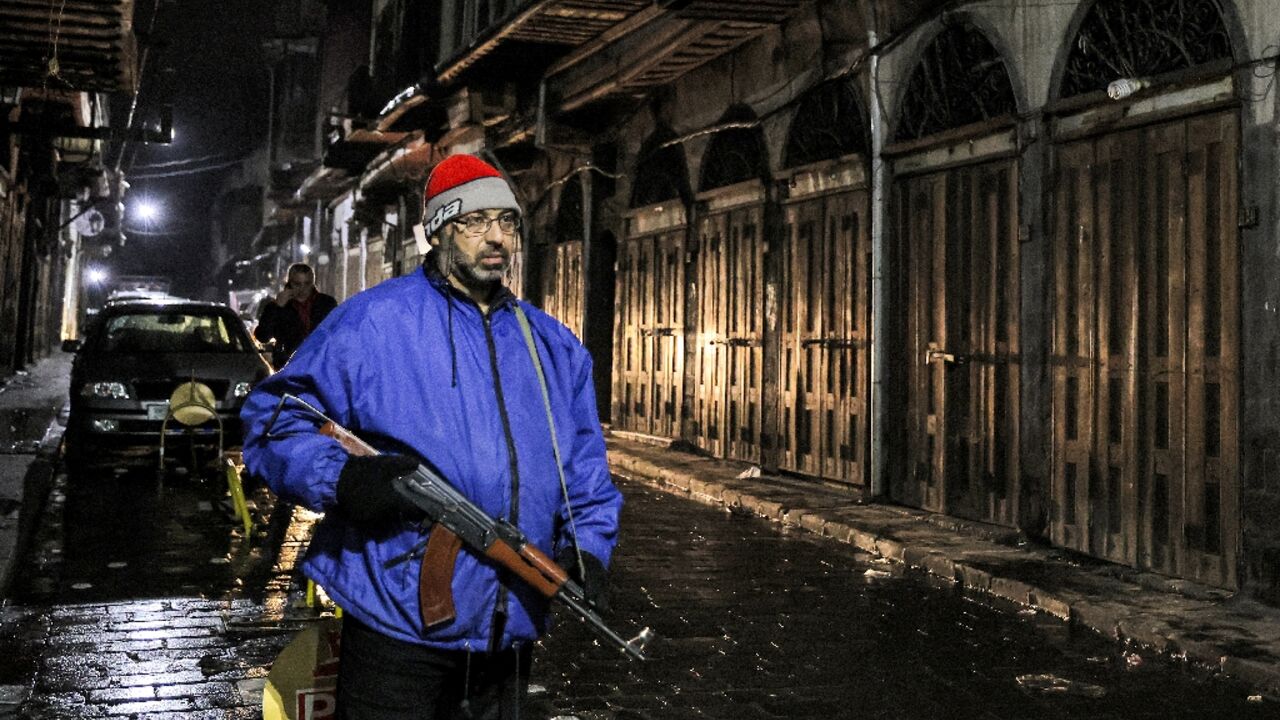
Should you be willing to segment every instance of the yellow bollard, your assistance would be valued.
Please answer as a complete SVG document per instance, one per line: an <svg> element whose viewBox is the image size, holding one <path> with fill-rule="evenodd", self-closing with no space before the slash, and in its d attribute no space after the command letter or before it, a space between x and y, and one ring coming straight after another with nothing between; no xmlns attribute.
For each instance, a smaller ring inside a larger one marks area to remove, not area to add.
<svg viewBox="0 0 1280 720"><path fill-rule="evenodd" d="M227 481L235 512L242 522L244 528L246 541L252 537L253 520L248 510L239 473L239 467L229 458L224 460Z"/></svg>
<svg viewBox="0 0 1280 720"><path fill-rule="evenodd" d="M306 600L305 598L306 607L311 608L315 607L318 603L317 592L317 584L312 580L308 578L306 589ZM335 618L340 618L344 615L342 608L330 600L333 606Z"/></svg>

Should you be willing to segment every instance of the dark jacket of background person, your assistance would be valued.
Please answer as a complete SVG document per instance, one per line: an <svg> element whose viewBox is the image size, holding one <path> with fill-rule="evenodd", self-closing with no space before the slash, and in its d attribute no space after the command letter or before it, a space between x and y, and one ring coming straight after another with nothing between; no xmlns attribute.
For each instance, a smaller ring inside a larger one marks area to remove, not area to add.
<svg viewBox="0 0 1280 720"><path fill-rule="evenodd" d="M272 351L272 364L277 370L289 359L303 341L337 305L336 299L328 294L317 291L312 294L309 304L293 300L283 307L269 300L263 302L254 336L264 344L274 338L276 343Z"/></svg>

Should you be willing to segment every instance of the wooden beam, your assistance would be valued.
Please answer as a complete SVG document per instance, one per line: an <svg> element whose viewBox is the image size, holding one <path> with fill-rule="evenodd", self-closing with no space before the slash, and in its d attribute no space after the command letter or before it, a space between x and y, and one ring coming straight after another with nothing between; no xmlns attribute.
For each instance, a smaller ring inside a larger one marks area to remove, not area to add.
<svg viewBox="0 0 1280 720"><path fill-rule="evenodd" d="M69 41L75 38L115 38L123 36L125 32L120 26L107 23L90 24L82 23L69 23L63 25L58 32L60 42ZM0 8L0 24L4 29L3 35L41 38L47 45L50 41L48 25L40 21L12 17L4 9Z"/></svg>
<svg viewBox="0 0 1280 720"><path fill-rule="evenodd" d="M3 6L5 12L13 16L19 16L56 26L60 23L63 28L70 24L79 23L107 23L131 29L132 25L132 8L101 6L68 2L60 14L46 2L31 3L24 0L6 0Z"/></svg>
<svg viewBox="0 0 1280 720"><path fill-rule="evenodd" d="M133 0L64 0L59 0L56 6L48 0L6 0L6 5L17 7L24 7L42 10L47 16L52 15L56 16L55 8L60 8L64 11L112 13L122 15L133 8Z"/></svg>
<svg viewBox="0 0 1280 720"><path fill-rule="evenodd" d="M521 39L550 44L577 45L586 42L645 7L648 3L640 0L544 0L532 3L529 7L457 59L440 73L439 81L446 84L454 81L469 67L491 52L503 42Z"/></svg>
<svg viewBox="0 0 1280 720"><path fill-rule="evenodd" d="M107 40L79 40L58 45L58 61L79 56L96 55L117 56L125 46L124 37ZM38 41L28 36L11 36L0 30L0 53L7 51L11 53L37 55L42 58L50 52L49 40Z"/></svg>

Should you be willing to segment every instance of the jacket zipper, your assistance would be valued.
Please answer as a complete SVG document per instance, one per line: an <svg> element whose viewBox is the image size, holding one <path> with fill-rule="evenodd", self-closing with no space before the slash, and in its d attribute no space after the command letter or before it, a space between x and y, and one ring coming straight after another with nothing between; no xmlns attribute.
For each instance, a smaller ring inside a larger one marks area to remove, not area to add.
<svg viewBox="0 0 1280 720"><path fill-rule="evenodd" d="M519 479L516 449L502 389L496 347L491 325L491 316L489 312L483 312L483 322L498 408L508 450L509 470L511 481L510 511L508 521L515 525L519 523ZM497 599L491 623L490 653L499 651L507 613L508 589L500 580Z"/></svg>

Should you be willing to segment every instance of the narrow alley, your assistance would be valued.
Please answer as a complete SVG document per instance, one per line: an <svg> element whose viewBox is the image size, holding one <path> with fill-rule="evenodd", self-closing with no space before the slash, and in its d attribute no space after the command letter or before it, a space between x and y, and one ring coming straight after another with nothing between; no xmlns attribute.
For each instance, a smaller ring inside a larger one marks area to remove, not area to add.
<svg viewBox="0 0 1280 720"><path fill-rule="evenodd" d="M1203 668L1111 642L1043 615L970 596L919 572L851 550L847 545L623 481L627 502L615 568L610 621L625 636L649 625L658 633L647 663L629 662L595 643L586 627L563 617L536 653L530 711L537 718L904 718L1272 718L1279 707ZM312 615L296 607L303 592L292 566L311 528L308 513L280 508L276 518L267 492L254 495L259 520L250 547L218 505L224 488L194 480L173 479L160 493L147 478L127 475L91 487L67 487L60 477L37 544L0 622L0 687L25 696L3 716L23 718L260 718L262 687L275 656Z"/></svg>

